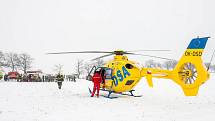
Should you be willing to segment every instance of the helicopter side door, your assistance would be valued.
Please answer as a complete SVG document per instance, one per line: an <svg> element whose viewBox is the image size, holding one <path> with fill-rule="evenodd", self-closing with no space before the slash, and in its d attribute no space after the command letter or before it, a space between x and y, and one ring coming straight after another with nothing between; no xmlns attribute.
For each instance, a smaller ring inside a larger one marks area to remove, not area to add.
<svg viewBox="0 0 215 121"><path fill-rule="evenodd" d="M93 66L89 73L88 74L86 78L86 80L92 81L92 78L94 74L97 69L96 70L96 66Z"/></svg>
<svg viewBox="0 0 215 121"><path fill-rule="evenodd" d="M112 76L113 72L112 68L110 68L104 67L104 72L103 79L103 83L101 84L105 84L102 86L104 87L108 90L112 90L113 83Z"/></svg>
<svg viewBox="0 0 215 121"><path fill-rule="evenodd" d="M87 80L92 81L92 78L95 72L97 71L101 72L101 75L104 80L112 80L112 69L110 68L104 67L100 67L96 68L96 66L94 66L89 73L86 79Z"/></svg>

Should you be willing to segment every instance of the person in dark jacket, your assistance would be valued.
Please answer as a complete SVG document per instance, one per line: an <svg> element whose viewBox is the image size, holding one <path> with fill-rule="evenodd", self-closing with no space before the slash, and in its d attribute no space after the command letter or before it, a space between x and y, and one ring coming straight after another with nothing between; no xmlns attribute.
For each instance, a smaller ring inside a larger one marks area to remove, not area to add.
<svg viewBox="0 0 215 121"><path fill-rule="evenodd" d="M61 89L62 85L62 83L64 80L63 74L62 76L60 73L56 76L57 84L58 84L58 88Z"/></svg>
<svg viewBox="0 0 215 121"><path fill-rule="evenodd" d="M105 76L105 71L104 68L101 72L102 82L100 82L104 85L102 87L104 91L105 87L105 80L106 74Z"/></svg>
<svg viewBox="0 0 215 121"><path fill-rule="evenodd" d="M92 78L92 80L94 84L93 91L91 97L93 97L96 91L97 91L97 92L96 96L99 97L100 84L102 80L102 78L100 72L95 72Z"/></svg>
<svg viewBox="0 0 215 121"><path fill-rule="evenodd" d="M4 81L8 81L8 75L6 73L4 76Z"/></svg>

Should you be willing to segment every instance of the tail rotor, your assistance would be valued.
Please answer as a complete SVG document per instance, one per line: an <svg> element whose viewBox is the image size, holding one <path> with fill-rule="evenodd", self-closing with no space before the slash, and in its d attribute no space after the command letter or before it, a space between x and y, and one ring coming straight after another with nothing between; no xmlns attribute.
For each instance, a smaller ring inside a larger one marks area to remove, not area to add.
<svg viewBox="0 0 215 121"><path fill-rule="evenodd" d="M193 64L189 62L184 64L181 66L181 67L179 72L178 72L180 80L182 80L184 84L190 85L188 84L194 84L198 76L197 70L194 64Z"/></svg>

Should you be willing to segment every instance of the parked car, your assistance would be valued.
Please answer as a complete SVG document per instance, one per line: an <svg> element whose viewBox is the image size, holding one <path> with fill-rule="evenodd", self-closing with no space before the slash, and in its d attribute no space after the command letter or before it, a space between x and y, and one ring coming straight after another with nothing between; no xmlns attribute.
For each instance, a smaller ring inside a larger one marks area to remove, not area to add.
<svg viewBox="0 0 215 121"><path fill-rule="evenodd" d="M42 80L42 71L27 71L27 75L28 81L33 82L41 82Z"/></svg>
<svg viewBox="0 0 215 121"><path fill-rule="evenodd" d="M8 72L8 79L18 79L19 73L17 72Z"/></svg>

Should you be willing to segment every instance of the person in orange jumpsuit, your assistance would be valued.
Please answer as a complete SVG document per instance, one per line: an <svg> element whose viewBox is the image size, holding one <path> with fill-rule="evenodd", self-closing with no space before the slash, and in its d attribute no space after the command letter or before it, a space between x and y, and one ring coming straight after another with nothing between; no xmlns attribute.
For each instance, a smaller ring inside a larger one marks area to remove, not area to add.
<svg viewBox="0 0 215 121"><path fill-rule="evenodd" d="M100 72L95 72L92 78L92 80L94 84L93 91L91 97L93 97L95 93L96 90L97 92L96 96L99 97L100 84L102 80L102 78Z"/></svg>

